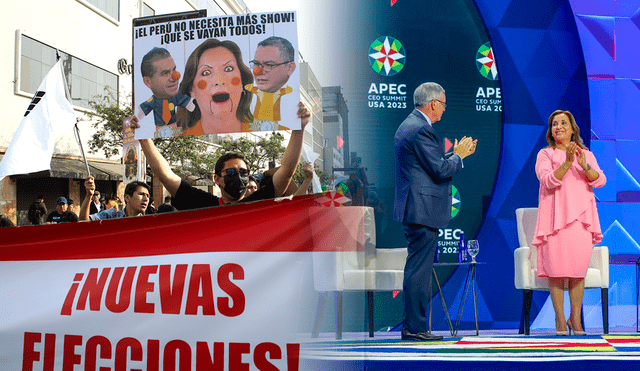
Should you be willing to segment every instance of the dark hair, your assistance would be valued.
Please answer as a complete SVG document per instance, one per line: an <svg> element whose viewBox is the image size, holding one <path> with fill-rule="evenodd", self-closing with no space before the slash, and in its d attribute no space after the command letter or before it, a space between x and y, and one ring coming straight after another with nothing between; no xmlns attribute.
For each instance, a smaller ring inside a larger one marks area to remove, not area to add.
<svg viewBox="0 0 640 371"><path fill-rule="evenodd" d="M125 188L124 194L126 195L133 196L134 192L136 191L138 187L144 187L147 191L151 191L149 185L143 182L139 181L134 181L132 182L127 184Z"/></svg>
<svg viewBox="0 0 640 371"><path fill-rule="evenodd" d="M170 196L165 196L164 198L164 202L166 203L170 203L172 199L172 197Z"/></svg>
<svg viewBox="0 0 640 371"><path fill-rule="evenodd" d="M0 215L0 227L15 227L15 225L10 219L5 217L1 214Z"/></svg>
<svg viewBox="0 0 640 371"><path fill-rule="evenodd" d="M565 114L569 119L572 129L573 133L571 139L573 141L579 146L584 149L588 149L584 143L580 135L580 130L577 124L573 115L569 111L557 110L549 116L548 121L548 129L546 135L546 139L550 146L555 148L556 144L554 137L553 139L552 126L553 120L557 115L561 114Z"/></svg>
<svg viewBox="0 0 640 371"><path fill-rule="evenodd" d="M263 40L256 45L259 47L273 46L277 46L284 61L295 61L295 50L291 43L287 39L280 37L272 36L264 40Z"/></svg>
<svg viewBox="0 0 640 371"><path fill-rule="evenodd" d="M39 194L36 198L36 200L43 200L44 198L44 196L40 194L40 196Z"/></svg>
<svg viewBox="0 0 640 371"><path fill-rule="evenodd" d="M190 96L193 87L193 83L196 76L199 62L201 55L210 48L223 47L230 51L234 56L237 64L240 71L242 86L253 83L253 75L249 67L243 63L241 50L237 44L232 41L228 40L221 41L216 39L208 39L198 46L191 54L187 60L185 66L183 78L179 88L179 93ZM195 108L192 113L181 107L177 107L177 126L186 129L194 127L201 117L201 113L197 103ZM241 123L252 122L253 116L250 110L250 106L253 96L243 89L242 94L236 112L236 116Z"/></svg>
<svg viewBox="0 0 640 371"><path fill-rule="evenodd" d="M167 49L162 48L158 47L153 47L143 58L141 64L141 73L143 77L153 77L156 71L156 67L152 64L156 61L164 59L171 57L171 55Z"/></svg>
<svg viewBox="0 0 640 371"><path fill-rule="evenodd" d="M215 167L215 174L219 175L220 176L225 164L228 160L237 159L245 160L244 156L242 154L233 152L228 152L221 156L217 161Z"/></svg>

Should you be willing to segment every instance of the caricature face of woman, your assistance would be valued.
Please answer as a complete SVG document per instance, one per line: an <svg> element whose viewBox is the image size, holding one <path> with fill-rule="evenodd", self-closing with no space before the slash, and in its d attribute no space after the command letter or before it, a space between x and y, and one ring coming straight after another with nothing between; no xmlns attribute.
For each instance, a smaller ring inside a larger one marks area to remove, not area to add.
<svg viewBox="0 0 640 371"><path fill-rule="evenodd" d="M205 134L223 132L240 131L240 123L236 116L236 112L243 89L240 72L234 54L224 47L217 47L206 50L200 57L191 93L197 102L201 112L201 123Z"/></svg>

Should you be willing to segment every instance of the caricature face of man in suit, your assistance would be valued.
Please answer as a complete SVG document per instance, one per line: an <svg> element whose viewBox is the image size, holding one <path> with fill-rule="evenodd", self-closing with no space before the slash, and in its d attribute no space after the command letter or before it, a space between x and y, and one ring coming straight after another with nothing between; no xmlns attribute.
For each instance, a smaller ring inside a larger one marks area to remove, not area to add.
<svg viewBox="0 0 640 371"><path fill-rule="evenodd" d="M254 61L262 65L262 68L254 68L255 81L258 88L262 91L270 93L274 93L284 86L295 70L296 66L295 61L285 60L285 54L281 51L279 46L275 45L258 46L255 53Z"/></svg>
<svg viewBox="0 0 640 371"><path fill-rule="evenodd" d="M179 86L180 73L176 71L176 65L172 57L158 60L152 63L155 69L155 71L152 76L144 76L143 79L145 85L152 91L154 96L159 99L168 99L177 95Z"/></svg>

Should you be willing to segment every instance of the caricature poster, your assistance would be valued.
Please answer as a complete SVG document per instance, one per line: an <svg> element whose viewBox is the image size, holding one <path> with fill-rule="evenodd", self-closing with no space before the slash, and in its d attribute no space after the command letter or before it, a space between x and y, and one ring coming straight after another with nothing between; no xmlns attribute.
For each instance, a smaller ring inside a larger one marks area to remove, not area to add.
<svg viewBox="0 0 640 371"><path fill-rule="evenodd" d="M300 122L296 115L298 102L300 101L296 12L283 12L233 15L174 21L134 27L134 114L139 118L140 128L135 131L135 139L257 131L300 129Z"/></svg>
<svg viewBox="0 0 640 371"><path fill-rule="evenodd" d="M139 141L134 139L134 132L127 122L125 125L123 135L123 157L124 175L125 173L124 182L126 184L135 181L146 181L146 159L144 158L144 154L141 149Z"/></svg>

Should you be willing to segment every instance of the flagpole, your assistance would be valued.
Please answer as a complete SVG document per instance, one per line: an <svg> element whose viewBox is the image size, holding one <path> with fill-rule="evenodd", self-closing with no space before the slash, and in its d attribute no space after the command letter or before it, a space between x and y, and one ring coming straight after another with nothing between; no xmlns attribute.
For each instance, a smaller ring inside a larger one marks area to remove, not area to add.
<svg viewBox="0 0 640 371"><path fill-rule="evenodd" d="M78 119L76 117L76 122L74 125L74 131L76 139L79 145L85 166L87 171L87 176L91 176L89 165L84 151L77 123L78 123ZM73 102L69 101L70 96L70 92L65 78L64 77L64 71L62 71L63 81L64 86L67 99L73 107ZM56 55L57 61L60 60L60 55L58 49L56 49ZM62 69L62 64L60 64L60 68Z"/></svg>
<svg viewBox="0 0 640 371"><path fill-rule="evenodd" d="M74 124L76 138L79 144L83 159L86 167L88 177L89 176L91 176L88 162L86 158L85 154L81 140L78 126L76 121L75 126Z"/></svg>

